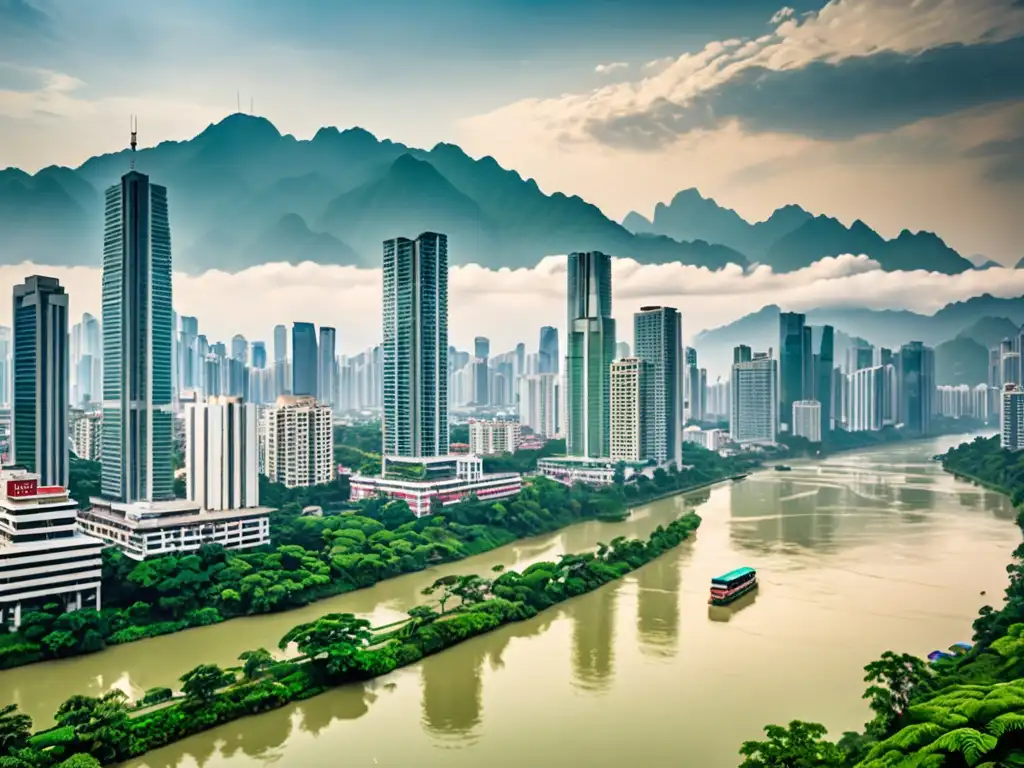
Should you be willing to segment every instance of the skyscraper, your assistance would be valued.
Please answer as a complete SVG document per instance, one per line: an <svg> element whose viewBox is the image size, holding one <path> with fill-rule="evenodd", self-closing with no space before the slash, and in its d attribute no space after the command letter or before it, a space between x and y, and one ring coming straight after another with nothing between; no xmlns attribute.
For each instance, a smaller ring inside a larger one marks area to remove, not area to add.
<svg viewBox="0 0 1024 768"><path fill-rule="evenodd" d="M540 336L537 373L558 373L560 368L559 353L558 329L548 326L543 326L540 330Z"/></svg>
<svg viewBox="0 0 1024 768"><path fill-rule="evenodd" d="M383 241L383 452L385 456L426 457L446 455L449 449L448 414L448 297L447 235L427 232L414 239L399 238Z"/></svg>
<svg viewBox="0 0 1024 768"><path fill-rule="evenodd" d="M567 274L567 328L568 334L565 377L566 399L567 453L571 456L606 458L610 451L610 366L615 356L615 322L612 316L611 256L595 251L569 254Z"/></svg>
<svg viewBox="0 0 1024 768"><path fill-rule="evenodd" d="M8 407L11 403L11 389L12 385L11 366L12 336L12 328L5 326L0 326L0 407Z"/></svg>
<svg viewBox="0 0 1024 768"><path fill-rule="evenodd" d="M318 366L317 333L315 325L307 322L294 322L292 332L292 381L291 392L296 396L307 396L318 397Z"/></svg>
<svg viewBox="0 0 1024 768"><path fill-rule="evenodd" d="M805 352L809 352L808 338L805 338L805 314L784 312L780 314L779 349L779 383L778 387L779 401L779 419L787 430L792 419L793 403L804 399L805 367Z"/></svg>
<svg viewBox="0 0 1024 768"><path fill-rule="evenodd" d="M105 218L102 299L103 362L102 493L108 500L126 502L173 499L172 370L173 340L171 264L171 242L166 188L150 183L149 177L132 169L105 192Z"/></svg>
<svg viewBox="0 0 1024 768"><path fill-rule="evenodd" d="M644 418L648 431L646 436L647 456L659 463L674 462L681 467L681 457L684 392L682 329L681 315L676 308L647 306L634 315L634 351L636 356L650 363L650 396L647 400L649 411Z"/></svg>
<svg viewBox="0 0 1024 768"><path fill-rule="evenodd" d="M275 325L273 333L273 343L275 388L277 396L290 392L291 381L288 375L287 361L288 355L287 345L288 333L285 325Z"/></svg>
<svg viewBox="0 0 1024 768"><path fill-rule="evenodd" d="M733 364L731 382L730 437L734 442L760 444L775 443L778 431L778 415L777 410L779 399L777 395L778 373L777 361L765 353L756 353L752 357L746 356Z"/></svg>
<svg viewBox="0 0 1024 768"><path fill-rule="evenodd" d="M13 389L12 434L13 461L31 472L39 474L41 485L66 487L68 480L69 427L68 423L69 393L68 297L58 280L50 277L33 276L13 288Z"/></svg>
<svg viewBox="0 0 1024 768"><path fill-rule="evenodd" d="M473 389L473 402L478 405L487 405L491 404L490 387L489 355L490 341L485 337L475 337L474 342L473 375L474 380Z"/></svg>
<svg viewBox="0 0 1024 768"><path fill-rule="evenodd" d="M825 325L822 329L819 351L816 357L814 370L815 384L812 398L820 403L820 430L822 439L827 440L833 429L833 407L832 403L833 387L832 379L834 364L834 335L833 326Z"/></svg>
<svg viewBox="0 0 1024 768"><path fill-rule="evenodd" d="M913 341L902 346L898 352L897 365L898 419L907 431L924 435L930 432L935 383L935 367L934 350L918 341Z"/></svg>
<svg viewBox="0 0 1024 768"><path fill-rule="evenodd" d="M231 346L231 357L245 365L248 363L248 342L244 336L240 334L236 334L232 339Z"/></svg>
<svg viewBox="0 0 1024 768"><path fill-rule="evenodd" d="M336 357L336 329L331 327L321 326L319 330L318 373L318 389L320 402L335 406L337 392Z"/></svg>
<svg viewBox="0 0 1024 768"><path fill-rule="evenodd" d="M253 341L251 346L252 364L252 368L258 370L264 370L267 366L267 355L265 342L261 341Z"/></svg>

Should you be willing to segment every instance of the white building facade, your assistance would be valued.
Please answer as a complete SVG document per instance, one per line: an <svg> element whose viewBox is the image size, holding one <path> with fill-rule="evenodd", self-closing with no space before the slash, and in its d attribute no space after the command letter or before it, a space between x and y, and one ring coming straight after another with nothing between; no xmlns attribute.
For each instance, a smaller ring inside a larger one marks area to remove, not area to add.
<svg viewBox="0 0 1024 768"><path fill-rule="evenodd" d="M265 459L267 476L271 482L282 484L290 488L312 486L332 482L336 475L334 461L333 415L330 406L318 403L315 398L300 396L281 396L267 414Z"/></svg>
<svg viewBox="0 0 1024 768"><path fill-rule="evenodd" d="M0 474L0 628L17 629L27 606L47 601L60 601L68 611L86 608L101 609L101 541L82 533L79 525L78 506L63 486L40 486L38 475L19 469L1 469Z"/></svg>
<svg viewBox="0 0 1024 768"><path fill-rule="evenodd" d="M651 433L648 429L648 420L655 416L651 403L653 366L648 361L635 357L627 357L615 361L610 365L611 419L610 458L615 461L641 461L647 458L650 449L649 440Z"/></svg>
<svg viewBox="0 0 1024 768"><path fill-rule="evenodd" d="M815 400L794 401L792 417L793 430L792 434L797 437L802 437L813 443L821 443L821 403Z"/></svg>
<svg viewBox="0 0 1024 768"><path fill-rule="evenodd" d="M185 462L187 499L198 503L203 510L225 510L259 507L258 457L258 417L255 405L243 403L240 398L226 397L211 397L205 404L188 405L185 415Z"/></svg>
<svg viewBox="0 0 1024 768"><path fill-rule="evenodd" d="M515 452L521 441L521 427L518 422L501 420L469 420L469 437L470 453L478 456L502 454Z"/></svg>
<svg viewBox="0 0 1024 768"><path fill-rule="evenodd" d="M763 353L757 353L752 360L734 363L732 370L730 424L730 440L742 444L771 444L776 442L778 430L778 362Z"/></svg>
<svg viewBox="0 0 1024 768"><path fill-rule="evenodd" d="M520 423L538 435L545 438L554 438L559 432L559 407L561 400L557 373L541 373L522 376L519 383L519 407Z"/></svg>
<svg viewBox="0 0 1024 768"><path fill-rule="evenodd" d="M1024 449L1024 390L1013 384L1005 384L1001 396L1001 439L1000 444L1003 449L1016 452Z"/></svg>
<svg viewBox="0 0 1024 768"><path fill-rule="evenodd" d="M92 413L83 415L74 421L72 431L72 448L76 456L81 459L91 461L99 461L101 453L101 441L102 417L100 413Z"/></svg>

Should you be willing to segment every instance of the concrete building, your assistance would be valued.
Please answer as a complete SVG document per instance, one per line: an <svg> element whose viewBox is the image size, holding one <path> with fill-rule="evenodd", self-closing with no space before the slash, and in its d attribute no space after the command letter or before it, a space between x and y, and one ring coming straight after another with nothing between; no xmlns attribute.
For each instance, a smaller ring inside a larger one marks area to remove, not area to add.
<svg viewBox="0 0 1024 768"><path fill-rule="evenodd" d="M471 419L469 423L469 437L470 453L477 456L492 455L515 452L521 441L521 427L520 422L500 420L475 420Z"/></svg>
<svg viewBox="0 0 1024 768"><path fill-rule="evenodd" d="M226 510L259 507L259 490L258 473L259 463L257 410L255 405L243 403L240 398L216 397L208 399L206 403L187 406L185 413L185 462L187 499L198 503L202 510Z"/></svg>
<svg viewBox="0 0 1024 768"><path fill-rule="evenodd" d="M903 345L899 350L896 369L899 398L898 420L908 432L923 435L930 434L935 388L935 364L934 349L916 341Z"/></svg>
<svg viewBox="0 0 1024 768"><path fill-rule="evenodd" d="M396 238L384 242L382 319L383 323L383 417L382 422L383 444L382 454L387 456L426 457L447 455L449 446L448 411L448 258L446 235L427 232L414 239Z"/></svg>
<svg viewBox="0 0 1024 768"><path fill-rule="evenodd" d="M68 611L84 608L101 609L101 558L102 542L81 532L78 522L78 506L64 487L42 485L38 474L19 468L0 468L0 628L15 629L20 625L23 614L33 606L48 602L61 602Z"/></svg>
<svg viewBox="0 0 1024 768"><path fill-rule="evenodd" d="M333 425L331 407L317 402L313 396L279 396L275 405L267 410L265 458L267 478L290 488L305 487L332 482L335 478Z"/></svg>
<svg viewBox="0 0 1024 768"><path fill-rule="evenodd" d="M647 462L631 462L607 458L597 458L564 456L566 457L551 457L538 460L537 469L539 474L570 486L579 483L597 486L610 485L615 482L615 474L620 464L624 466L623 480L629 481L637 474L643 472L647 466Z"/></svg>
<svg viewBox="0 0 1024 768"><path fill-rule="evenodd" d="M102 496L118 502L173 500L173 347L174 325L172 317L171 242L166 187L150 183L150 177L132 170L106 190L102 291L103 366L102 425Z"/></svg>
<svg viewBox="0 0 1024 768"><path fill-rule="evenodd" d="M98 413L89 413L81 416L74 420L72 429L73 437L72 444L75 455L81 459L91 461L101 461L101 442L102 416Z"/></svg>
<svg viewBox="0 0 1024 768"><path fill-rule="evenodd" d="M777 410L779 403L777 393L778 371L777 362L766 353L757 353L747 359L747 354L741 352L732 367L730 425L730 440L742 444L772 444L776 442L779 422Z"/></svg>
<svg viewBox="0 0 1024 768"><path fill-rule="evenodd" d="M610 451L610 366L615 357L615 321L612 316L611 256L596 252L569 253L567 271L567 327L568 333L565 377L567 452L570 456L597 458L607 458Z"/></svg>
<svg viewBox="0 0 1024 768"><path fill-rule="evenodd" d="M319 361L318 357L317 330L314 324L307 322L294 322L292 330L292 370L291 393L297 396L307 396L317 398L319 389L318 376Z"/></svg>
<svg viewBox="0 0 1024 768"><path fill-rule="evenodd" d="M647 457L661 464L668 462L681 466L681 431L684 424L684 399L685 378L681 315L677 309L670 307L645 306L634 317L634 356L650 363L650 392L644 403L647 413L645 419Z"/></svg>
<svg viewBox="0 0 1024 768"><path fill-rule="evenodd" d="M32 276L13 288L13 390L11 443L14 462L39 475L42 485L67 486L69 469L69 372L68 297L58 280L50 277Z"/></svg>
<svg viewBox="0 0 1024 768"><path fill-rule="evenodd" d="M529 428L537 435L547 438L553 438L558 432L560 420L558 407L560 402L558 376L554 373L540 373L522 376L519 383L519 405L518 409L521 425Z"/></svg>
<svg viewBox="0 0 1024 768"><path fill-rule="evenodd" d="M436 457L384 457L382 461L382 474L379 478L354 475L350 478L351 498L356 501L381 496L406 502L415 516L420 517L430 514L433 503L445 506L458 503L472 496L480 501L487 502L513 497L522 489L522 476L516 473L483 474L482 461L478 456L449 455Z"/></svg>
<svg viewBox="0 0 1024 768"><path fill-rule="evenodd" d="M1016 452L1024 449L1024 390L1014 384L1005 384L1001 394L1001 435L1000 444L1003 449Z"/></svg>
<svg viewBox="0 0 1024 768"><path fill-rule="evenodd" d="M719 451L727 436L723 430L719 429L703 429L694 425L685 428L683 431L683 439L684 443L691 443L699 445L707 450L716 452Z"/></svg>
<svg viewBox="0 0 1024 768"><path fill-rule="evenodd" d="M822 438L822 406L818 401L812 400L794 401L792 418L793 430L792 434L797 437L802 437L813 443L820 443Z"/></svg>
<svg viewBox="0 0 1024 768"><path fill-rule="evenodd" d="M657 409L651 404L651 398L656 397L655 366L647 360L636 357L627 357L612 362L610 371L611 393L611 432L609 457L614 460L641 462L651 458L657 461L657 455L651 443L653 429L649 429L648 420L655 417Z"/></svg>

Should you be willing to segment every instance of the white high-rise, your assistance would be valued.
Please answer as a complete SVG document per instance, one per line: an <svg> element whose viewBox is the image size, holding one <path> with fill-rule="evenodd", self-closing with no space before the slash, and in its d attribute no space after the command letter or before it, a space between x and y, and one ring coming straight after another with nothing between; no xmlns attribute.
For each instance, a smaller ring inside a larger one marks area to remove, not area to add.
<svg viewBox="0 0 1024 768"><path fill-rule="evenodd" d="M647 422L655 414L650 401L656 394L654 378L656 374L655 366L647 360L636 357L628 357L617 360L610 365L611 417L610 459L620 461L642 461L648 458L657 458L657 448L650 444L652 435Z"/></svg>
<svg viewBox="0 0 1024 768"><path fill-rule="evenodd" d="M793 436L802 437L813 443L821 442L821 404L815 400L794 401L792 418L793 428Z"/></svg>
<svg viewBox="0 0 1024 768"><path fill-rule="evenodd" d="M764 353L756 353L752 359L734 363L732 367L730 423L730 439L738 443L769 444L775 442L778 432L778 362Z"/></svg>
<svg viewBox="0 0 1024 768"><path fill-rule="evenodd" d="M186 448L185 453L187 499L198 503L202 509L214 511L259 507L257 410L255 405L243 403L238 397L212 397L204 404L192 404L187 407L185 415Z"/></svg>
<svg viewBox="0 0 1024 768"><path fill-rule="evenodd" d="M520 423L529 428L537 435L547 438L554 438L558 432L559 422L558 416L559 396L558 373L539 373L521 377L519 387L519 407Z"/></svg>
<svg viewBox="0 0 1024 768"><path fill-rule="evenodd" d="M80 459L91 461L100 461L102 416L98 413L89 413L81 416L74 421L72 429L72 445L75 455Z"/></svg>
<svg viewBox="0 0 1024 768"><path fill-rule="evenodd" d="M521 440L521 426L519 422L499 420L471 420L469 424L469 437L470 453L478 456L493 455L504 453L513 453L517 448Z"/></svg>
<svg viewBox="0 0 1024 768"><path fill-rule="evenodd" d="M282 484L290 488L329 483L335 479L332 410L329 406L318 403L314 397L300 396L281 396L273 407L267 409L265 458L267 475L271 482Z"/></svg>
<svg viewBox="0 0 1024 768"><path fill-rule="evenodd" d="M1001 394L1001 439L1000 444L1003 449L1016 452L1024 449L1024 390L1013 384L1005 384Z"/></svg>

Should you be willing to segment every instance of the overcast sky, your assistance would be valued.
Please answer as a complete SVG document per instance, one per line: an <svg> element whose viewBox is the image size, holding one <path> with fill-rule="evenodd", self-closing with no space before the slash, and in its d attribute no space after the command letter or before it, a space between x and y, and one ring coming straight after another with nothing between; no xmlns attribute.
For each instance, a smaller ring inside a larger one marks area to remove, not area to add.
<svg viewBox="0 0 1024 768"><path fill-rule="evenodd" d="M789 202L850 222L859 217L889 237L905 228L935 230L965 255L983 254L1011 264L1024 254L1024 2L1020 0L838 0L781 4L780 0L318 0L119 1L109 0L0 0L0 164L34 170L53 163L76 166L92 155L124 147L129 113L139 114L141 144L191 137L236 108L236 92L283 131L310 138L320 125L363 126L380 136L427 148L446 139L535 178L544 190L578 194L618 219L633 208L645 214L691 185L754 220Z"/></svg>

